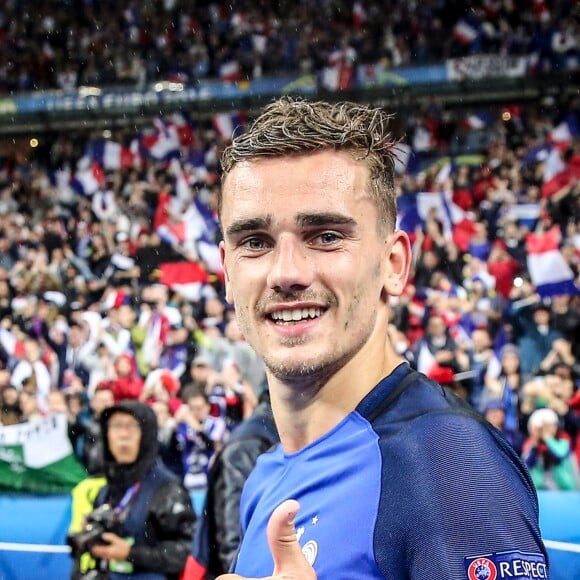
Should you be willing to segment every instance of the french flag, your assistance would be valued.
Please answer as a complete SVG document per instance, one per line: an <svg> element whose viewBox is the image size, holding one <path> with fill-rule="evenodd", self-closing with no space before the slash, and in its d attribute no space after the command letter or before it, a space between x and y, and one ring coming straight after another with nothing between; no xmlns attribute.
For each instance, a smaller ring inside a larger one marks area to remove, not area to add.
<svg viewBox="0 0 580 580"><path fill-rule="evenodd" d="M166 123L160 119L154 121L155 131L149 135L145 135L141 140L141 145L147 155L153 159L159 161L168 161L174 158L179 158L181 142L178 128L173 124Z"/></svg>
<svg viewBox="0 0 580 580"><path fill-rule="evenodd" d="M221 80L225 82L236 82L240 80L241 76L240 65L236 60L231 60L223 63L219 68L219 75Z"/></svg>
<svg viewBox="0 0 580 580"><path fill-rule="evenodd" d="M453 29L453 37L463 44L468 45L475 41L479 34L476 28L474 27L465 20L461 19L456 24Z"/></svg>
<svg viewBox="0 0 580 580"><path fill-rule="evenodd" d="M229 142L237 135L241 134L245 128L246 115L242 112L237 111L235 112L220 113L215 115L212 120L214 127L219 135L224 141Z"/></svg>
<svg viewBox="0 0 580 580"><path fill-rule="evenodd" d="M479 112L468 115L465 119L463 124L465 128L476 130L481 130L485 128L492 122L492 118L491 114L484 112Z"/></svg>
<svg viewBox="0 0 580 580"><path fill-rule="evenodd" d="M544 163L543 182L541 188L542 198L549 198L580 177L580 154L574 154L569 156L566 160L562 157L562 153L558 147L553 147L549 153Z"/></svg>
<svg viewBox="0 0 580 580"><path fill-rule="evenodd" d="M90 165L86 166L85 161L87 160L82 160L81 167L79 168L70 182L70 186L79 194L85 196L91 196L100 189L105 177L103 170L100 164L95 162L90 162Z"/></svg>
<svg viewBox="0 0 580 580"><path fill-rule="evenodd" d="M580 135L580 124L576 115L570 113L564 120L557 125L549 132L547 140L550 143L555 147L563 151L571 145L574 138L578 138Z"/></svg>
<svg viewBox="0 0 580 580"><path fill-rule="evenodd" d="M133 167L137 157L128 147L125 147L118 143L105 139L100 139L90 143L88 154L94 162L99 163L104 169L119 170Z"/></svg>
<svg viewBox="0 0 580 580"><path fill-rule="evenodd" d="M178 138L181 146L189 146L194 143L195 139L193 127L193 123L187 114L183 112L178 112L171 114L168 120L168 124L175 126L178 134Z"/></svg>
<svg viewBox="0 0 580 580"><path fill-rule="evenodd" d="M529 233L526 238L526 247L528 255L527 264L531 280L535 287L538 294L543 298L562 294L576 295L580 293L580 289L574 279L574 273L564 259L560 251L559 246L561 239L561 233L558 226L554 226L545 232L537 234Z"/></svg>
<svg viewBox="0 0 580 580"><path fill-rule="evenodd" d="M398 227L412 235L418 227L423 227L429 214L434 212L442 224L445 237L452 238L461 251L467 251L470 237L474 234L474 224L466 212L454 203L449 192L421 192L414 194L401 195L397 200L398 212Z"/></svg>
<svg viewBox="0 0 580 580"><path fill-rule="evenodd" d="M18 338L14 333L4 328L0 328L0 344L8 356L17 359L23 358L25 354L24 342Z"/></svg>

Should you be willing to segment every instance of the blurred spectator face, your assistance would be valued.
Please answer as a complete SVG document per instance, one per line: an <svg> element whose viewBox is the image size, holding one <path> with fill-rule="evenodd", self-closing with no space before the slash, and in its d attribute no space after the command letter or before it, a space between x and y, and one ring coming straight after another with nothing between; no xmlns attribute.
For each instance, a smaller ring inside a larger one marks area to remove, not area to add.
<svg viewBox="0 0 580 580"><path fill-rule="evenodd" d="M440 338L444 337L446 332L446 328L445 323L442 317L438 315L431 315L428 321L426 330L429 335L434 338Z"/></svg>
<svg viewBox="0 0 580 580"><path fill-rule="evenodd" d="M68 409L65 396L61 391L51 391L47 396L47 409L49 413L67 413Z"/></svg>
<svg viewBox="0 0 580 580"><path fill-rule="evenodd" d="M142 301L147 302L153 302L157 303L160 307L164 307L167 304L169 296L168 295L168 288L160 284L153 284L155 285L145 286L143 289L141 296Z"/></svg>
<svg viewBox="0 0 580 580"><path fill-rule="evenodd" d="M570 295L556 295L552 297L552 306L553 310L560 312L567 312L570 305L571 299Z"/></svg>
<svg viewBox="0 0 580 580"><path fill-rule="evenodd" d="M545 377L546 386L552 394L554 396L565 402L567 402L572 397L574 388L572 381L566 380L555 374L550 374Z"/></svg>
<svg viewBox="0 0 580 580"><path fill-rule="evenodd" d="M11 373L9 369L0 369L0 388L4 387L9 385L10 381Z"/></svg>
<svg viewBox="0 0 580 580"><path fill-rule="evenodd" d="M544 308L539 308L534 311L533 318L536 325L540 327L545 327L549 325L550 319L550 311Z"/></svg>
<svg viewBox="0 0 580 580"><path fill-rule="evenodd" d="M117 319L120 325L124 328L130 329L134 325L136 318L136 313L133 308L129 305L121 305L117 310Z"/></svg>
<svg viewBox="0 0 580 580"><path fill-rule="evenodd" d="M131 375L133 369L132 364L128 356L121 355L117 359L115 363L115 367L117 372L119 376L123 376L123 377Z"/></svg>
<svg viewBox="0 0 580 580"><path fill-rule="evenodd" d="M113 393L110 389L104 388L97 388L94 393L92 398L90 401L90 407L95 417L99 417L104 410L113 406L114 404L114 397Z"/></svg>
<svg viewBox="0 0 580 580"><path fill-rule="evenodd" d="M238 366L234 360L226 360L223 364L221 375L225 385L233 387L241 382L241 375Z"/></svg>
<svg viewBox="0 0 580 580"><path fill-rule="evenodd" d="M490 423L496 428L500 430L503 429L504 424L505 420L505 411L499 407L496 407L486 410L485 415L486 420Z"/></svg>
<svg viewBox="0 0 580 580"><path fill-rule="evenodd" d="M515 222L507 222L504 226L504 239L509 240L519 239L520 235L519 228Z"/></svg>
<svg viewBox="0 0 580 580"><path fill-rule="evenodd" d="M196 361L192 362L190 373L193 380L197 383L206 383L212 373L211 367L204 361Z"/></svg>
<svg viewBox="0 0 580 580"><path fill-rule="evenodd" d="M167 403L159 400L155 400L151 405L152 408L156 415L159 427L163 427L171 418L171 414Z"/></svg>
<svg viewBox="0 0 580 580"><path fill-rule="evenodd" d="M520 358L514 351L509 351L502 355L501 361L502 367L506 374L510 374L518 372L520 365Z"/></svg>
<svg viewBox="0 0 580 580"><path fill-rule="evenodd" d="M83 342L85 337L85 333L83 329L80 325L74 324L70 326L68 335L69 345L74 348L77 348L81 346Z"/></svg>
<svg viewBox="0 0 580 580"><path fill-rule="evenodd" d="M67 408L70 414L75 417L79 415L84 409L84 404L82 396L75 394L77 395L67 396L66 398Z"/></svg>
<svg viewBox="0 0 580 580"><path fill-rule="evenodd" d="M484 329L477 329L473 331L472 336L474 351L479 353L484 351L490 348L491 344L490 336L488 331Z"/></svg>
<svg viewBox="0 0 580 580"><path fill-rule="evenodd" d="M2 388L1 395L3 404L7 406L12 406L18 404L19 394L16 388L9 385Z"/></svg>
<svg viewBox="0 0 580 580"><path fill-rule="evenodd" d="M197 421L202 422L208 417L211 409L209 402L201 395L195 395L190 397L187 404L193 415Z"/></svg>
<svg viewBox="0 0 580 580"><path fill-rule="evenodd" d="M20 392L20 406L24 419L26 420L35 415L39 413L39 410L37 398L35 394L32 394L25 391Z"/></svg>
<svg viewBox="0 0 580 580"><path fill-rule="evenodd" d="M7 298L11 297L10 296L10 288L9 284L7 280L0 280L0 299Z"/></svg>
<svg viewBox="0 0 580 580"><path fill-rule="evenodd" d="M232 319L227 323L225 330L225 336L231 341L236 342L243 341L244 339L243 335L239 327L239 325L236 319Z"/></svg>
<svg viewBox="0 0 580 580"><path fill-rule="evenodd" d="M40 348L36 340L26 340L24 344L24 355L25 359L31 363L37 362L40 358Z"/></svg>
<svg viewBox="0 0 580 580"><path fill-rule="evenodd" d="M4 235L0 235L0 253L5 253L9 251L11 244L10 240Z"/></svg>
<svg viewBox="0 0 580 580"><path fill-rule="evenodd" d="M556 364L552 370L553 374L559 377L564 381L569 381L573 384L573 380L574 380L571 367L564 363L561 362Z"/></svg>
<svg viewBox="0 0 580 580"><path fill-rule="evenodd" d="M224 311L224 305L219 298L208 298L205 303L205 310L207 318L213 318L222 319Z"/></svg>
<svg viewBox="0 0 580 580"><path fill-rule="evenodd" d="M430 250L423 253L423 262L424 266L428 269L433 269L437 267L439 263L439 259L436 253Z"/></svg>
<svg viewBox="0 0 580 580"><path fill-rule="evenodd" d="M127 413L119 412L115 412L110 417L107 424L107 436L108 446L113 456L118 463L123 464L130 464L135 462L139 454L142 433L140 425L136 418Z"/></svg>

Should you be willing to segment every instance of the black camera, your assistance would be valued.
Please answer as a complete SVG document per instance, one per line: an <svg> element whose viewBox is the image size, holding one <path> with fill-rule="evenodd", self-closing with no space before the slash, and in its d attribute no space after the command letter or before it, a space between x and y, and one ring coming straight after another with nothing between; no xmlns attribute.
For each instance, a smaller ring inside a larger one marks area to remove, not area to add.
<svg viewBox="0 0 580 580"><path fill-rule="evenodd" d="M69 534L67 537L67 543L71 547L73 554L81 554L89 551L95 545L102 545L106 543L102 539L102 534L106 532L119 533L122 522L122 514L117 512L108 504L104 504L87 515L82 530L76 533Z"/></svg>

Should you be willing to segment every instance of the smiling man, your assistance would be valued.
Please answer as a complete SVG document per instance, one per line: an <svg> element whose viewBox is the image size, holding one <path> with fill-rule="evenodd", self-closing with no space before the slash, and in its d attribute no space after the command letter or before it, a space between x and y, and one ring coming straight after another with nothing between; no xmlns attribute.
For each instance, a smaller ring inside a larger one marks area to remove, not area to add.
<svg viewBox="0 0 580 580"><path fill-rule="evenodd" d="M524 466L500 435L455 397L407 366L388 341L389 297L400 295L406 284L411 258L408 235L395 229L394 157L397 148L389 133L389 116L381 110L352 103L333 104L284 98L267 107L248 132L236 138L222 156L223 178L219 208L224 237L221 247L228 301L233 304L244 336L264 360L281 446L261 457L244 490L241 508L243 539L233 574L221 578L380 579L499 578L498 572L516 559L530 563L526 569L546 570L546 554L540 537L536 496Z"/></svg>

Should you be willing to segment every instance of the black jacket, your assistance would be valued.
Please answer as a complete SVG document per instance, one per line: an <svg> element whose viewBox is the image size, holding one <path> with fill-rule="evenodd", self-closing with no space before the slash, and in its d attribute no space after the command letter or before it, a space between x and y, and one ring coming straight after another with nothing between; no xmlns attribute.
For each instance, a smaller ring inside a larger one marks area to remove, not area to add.
<svg viewBox="0 0 580 580"><path fill-rule="evenodd" d="M138 488L130 501L118 535L133 537L135 543L131 549L128 560L133 566L134 572L128 577L137 578L176 580L184 567L191 545L196 517L189 494L181 482L162 463L158 455L157 426L156 418L150 406L135 401L124 401L104 411L101 421L104 437L105 471L108 483L100 492L95 505L110 503L113 507L119 504L127 491L138 482ZM142 434L140 451L137 460L131 465L120 465L115 462L108 447L106 434L109 418L117 411L131 414L140 422ZM111 573L109 578L114 579L116 575Z"/></svg>
<svg viewBox="0 0 580 580"><path fill-rule="evenodd" d="M206 578L213 578L227 572L237 552L241 536L239 504L243 487L259 456L280 440L274 422L268 396L257 407L252 415L235 429L224 448L215 458L208 476L208 487L203 511L194 538L192 553L196 561L207 568Z"/></svg>

